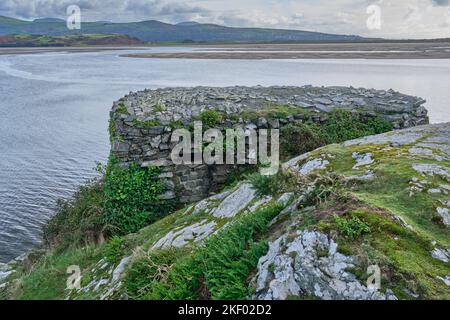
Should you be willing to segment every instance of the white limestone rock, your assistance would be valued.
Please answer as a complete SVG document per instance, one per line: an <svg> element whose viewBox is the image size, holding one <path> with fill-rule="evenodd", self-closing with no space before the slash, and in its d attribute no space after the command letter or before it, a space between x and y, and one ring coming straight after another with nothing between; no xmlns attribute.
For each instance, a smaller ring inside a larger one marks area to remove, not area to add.
<svg viewBox="0 0 450 320"><path fill-rule="evenodd" d="M305 176L316 170L323 169L325 169L329 162L328 160L325 160L321 158L317 158L309 161L304 164L300 167L297 166L294 168L300 175Z"/></svg>
<svg viewBox="0 0 450 320"><path fill-rule="evenodd" d="M412 165L412 168L418 172L425 175L433 176L437 175L447 179L450 179L450 170L447 168L439 165L433 164L429 164L417 163Z"/></svg>
<svg viewBox="0 0 450 320"><path fill-rule="evenodd" d="M206 219L191 225L182 228L171 231L153 245L152 249L162 249L172 247L182 247L186 245L190 242L198 242L204 239L213 233L217 224L215 221L209 221Z"/></svg>
<svg viewBox="0 0 450 320"><path fill-rule="evenodd" d="M252 298L260 300L284 300L291 296L308 295L327 300L333 299L340 300L371 300L396 299L392 292L381 293L365 286L352 274L345 270L354 266L354 258L343 255L337 252L337 244L326 235L318 232L302 231L297 231L297 237L291 240L285 235L270 243L268 253L258 261L257 274L254 280L256 284L256 293Z"/></svg>
<svg viewBox="0 0 450 320"><path fill-rule="evenodd" d="M431 252L432 257L441 261L447 263L450 261L450 250L446 249L436 248Z"/></svg>
<svg viewBox="0 0 450 320"><path fill-rule="evenodd" d="M252 202L255 197L255 191L249 183L243 183L230 195L223 200L216 208L211 211L211 213L214 217L221 218L232 218L237 215L240 211L244 209Z"/></svg>
<svg viewBox="0 0 450 320"><path fill-rule="evenodd" d="M352 158L356 160L356 164L353 167L354 170L359 169L359 167L366 166L374 163L374 161L372 157L373 155L370 153L359 153L355 152L352 154Z"/></svg>
<svg viewBox="0 0 450 320"><path fill-rule="evenodd" d="M436 277L439 279L443 281L446 285L450 287L450 276L446 276L444 277Z"/></svg>
<svg viewBox="0 0 450 320"><path fill-rule="evenodd" d="M450 226L450 213L448 208L440 208L440 207L435 210L437 210L437 214L441 217L443 222L446 226Z"/></svg>

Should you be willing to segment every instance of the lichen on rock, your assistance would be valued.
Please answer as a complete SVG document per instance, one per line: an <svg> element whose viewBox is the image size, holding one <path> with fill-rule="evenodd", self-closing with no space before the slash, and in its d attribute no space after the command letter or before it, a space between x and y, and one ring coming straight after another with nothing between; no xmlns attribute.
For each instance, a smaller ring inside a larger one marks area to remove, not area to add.
<svg viewBox="0 0 450 320"><path fill-rule="evenodd" d="M304 295L326 300L370 300L397 299L392 293L382 294L361 284L359 280L347 270L353 267L355 259L337 252L338 245L326 235L318 232L298 231L295 236L283 236L269 244L269 252L259 260L256 277L256 292L254 298L261 300L283 300Z"/></svg>

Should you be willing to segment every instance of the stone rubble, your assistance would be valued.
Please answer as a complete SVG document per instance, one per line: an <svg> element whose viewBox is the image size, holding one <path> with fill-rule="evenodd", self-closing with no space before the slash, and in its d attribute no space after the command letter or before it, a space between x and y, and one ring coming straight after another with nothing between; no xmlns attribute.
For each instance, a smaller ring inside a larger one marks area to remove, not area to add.
<svg viewBox="0 0 450 320"><path fill-rule="evenodd" d="M221 87L168 88L153 90L147 90L131 93L125 97L121 101L128 112L135 119L146 121L157 121L165 125L178 120L188 120L198 116L204 109L214 109L226 113L238 113L244 110L264 108L268 103L303 108L312 111L329 112L335 108L354 110L359 109L386 114L386 118L397 122L398 127L409 127L420 124L426 124L427 110L422 106L426 101L417 97L408 96L392 90L387 91L370 89L341 87L313 87L309 86L299 87L280 86L266 87L237 87Z"/></svg>

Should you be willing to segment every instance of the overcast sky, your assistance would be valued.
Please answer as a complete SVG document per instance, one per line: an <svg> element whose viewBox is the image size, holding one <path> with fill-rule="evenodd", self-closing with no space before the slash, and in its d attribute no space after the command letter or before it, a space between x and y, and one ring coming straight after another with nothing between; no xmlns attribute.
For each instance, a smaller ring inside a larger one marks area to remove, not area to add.
<svg viewBox="0 0 450 320"><path fill-rule="evenodd" d="M73 4L79 5L82 11L82 20L87 21L133 21L154 19L172 23L184 21L193 21L243 27L264 27L294 29L390 38L427 38L450 37L450 0L285 0L126 0L0 0L0 15L29 19L41 17L55 17L64 18L67 6ZM380 29L368 28L367 21L370 16L378 14L373 9L367 14L367 8L372 5L378 6L381 19Z"/></svg>

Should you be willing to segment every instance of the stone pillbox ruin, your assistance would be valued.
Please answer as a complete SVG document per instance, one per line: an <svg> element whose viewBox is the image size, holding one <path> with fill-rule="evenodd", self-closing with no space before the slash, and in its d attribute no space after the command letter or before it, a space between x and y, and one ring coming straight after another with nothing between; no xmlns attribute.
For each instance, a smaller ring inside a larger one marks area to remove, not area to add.
<svg viewBox="0 0 450 320"><path fill-rule="evenodd" d="M428 123L427 110L422 106L426 101L420 98L401 94L392 90L386 91L340 87L287 87L283 86L271 87L234 87L220 88L206 87L184 88L169 88L131 93L113 104L111 115L110 131L113 156L118 160L120 165L126 167L134 162L143 167L159 166L162 171L161 177L164 181L168 191L163 197L170 199L177 197L183 203L198 201L217 191L226 180L233 166L227 165L174 165L171 160L171 150L177 144L171 142L172 131L177 128L191 128L195 120L202 120L204 128L212 127L222 130L228 128L279 129L288 124L310 121L321 123L325 122L333 110L340 109L363 114L365 118L378 117L391 123L395 129L405 128Z"/></svg>

